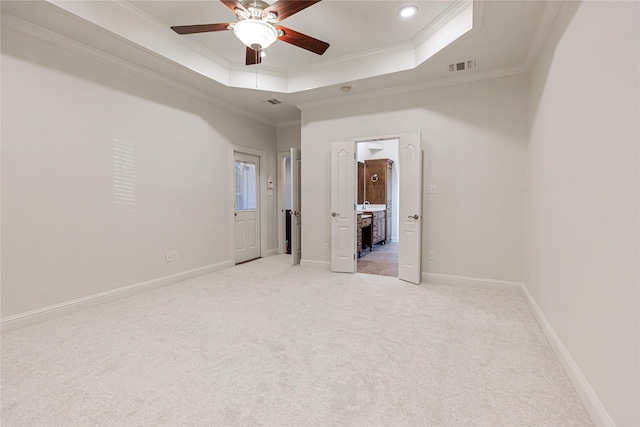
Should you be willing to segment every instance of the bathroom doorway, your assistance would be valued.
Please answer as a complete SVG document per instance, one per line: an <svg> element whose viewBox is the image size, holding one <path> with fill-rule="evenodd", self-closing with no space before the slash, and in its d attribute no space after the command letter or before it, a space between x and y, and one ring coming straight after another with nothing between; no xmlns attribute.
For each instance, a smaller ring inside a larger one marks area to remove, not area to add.
<svg viewBox="0 0 640 427"><path fill-rule="evenodd" d="M398 277L398 256L399 244L398 219L399 197L399 140L394 138L381 140L357 142L357 148L358 186L356 203L357 207L357 272L362 273Z"/></svg>

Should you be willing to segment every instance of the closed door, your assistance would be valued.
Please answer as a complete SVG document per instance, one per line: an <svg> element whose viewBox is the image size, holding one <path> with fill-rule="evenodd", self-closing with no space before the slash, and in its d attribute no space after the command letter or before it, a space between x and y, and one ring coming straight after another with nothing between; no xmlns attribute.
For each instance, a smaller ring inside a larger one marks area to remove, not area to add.
<svg viewBox="0 0 640 427"><path fill-rule="evenodd" d="M260 175L259 164L259 157L242 153L235 153L235 259L235 263L241 263L260 257L260 240L259 179Z"/></svg>

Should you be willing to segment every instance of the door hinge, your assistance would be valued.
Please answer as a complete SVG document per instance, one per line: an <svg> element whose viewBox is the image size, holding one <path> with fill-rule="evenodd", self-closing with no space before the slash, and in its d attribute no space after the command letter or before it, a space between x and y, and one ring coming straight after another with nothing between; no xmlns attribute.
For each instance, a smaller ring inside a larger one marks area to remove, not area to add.
<svg viewBox="0 0 640 427"><path fill-rule="evenodd" d="M355 253L353 255L355 261L356 257L356 254Z"/></svg>

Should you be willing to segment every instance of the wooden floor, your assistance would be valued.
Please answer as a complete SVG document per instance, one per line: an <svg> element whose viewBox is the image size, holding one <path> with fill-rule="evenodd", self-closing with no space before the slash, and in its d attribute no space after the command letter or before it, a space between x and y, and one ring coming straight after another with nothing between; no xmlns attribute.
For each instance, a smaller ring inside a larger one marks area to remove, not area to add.
<svg viewBox="0 0 640 427"><path fill-rule="evenodd" d="M362 273L398 277L398 243L392 243L390 242L384 245L380 244L374 245L372 252L367 249L361 252L361 256L358 260L357 267L357 272Z"/></svg>

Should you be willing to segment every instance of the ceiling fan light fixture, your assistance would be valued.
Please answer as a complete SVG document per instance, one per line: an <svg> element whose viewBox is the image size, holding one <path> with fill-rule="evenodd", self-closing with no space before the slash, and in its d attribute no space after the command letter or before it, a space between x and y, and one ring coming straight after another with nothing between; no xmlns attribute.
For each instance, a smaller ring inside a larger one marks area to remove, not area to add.
<svg viewBox="0 0 640 427"><path fill-rule="evenodd" d="M236 37L246 46L256 50L267 49L278 37L276 29L270 24L259 20L249 19L237 22L233 30Z"/></svg>
<svg viewBox="0 0 640 427"><path fill-rule="evenodd" d="M404 18L408 18L416 14L417 12L417 7L413 5L409 5L402 8L398 12L400 16Z"/></svg>

